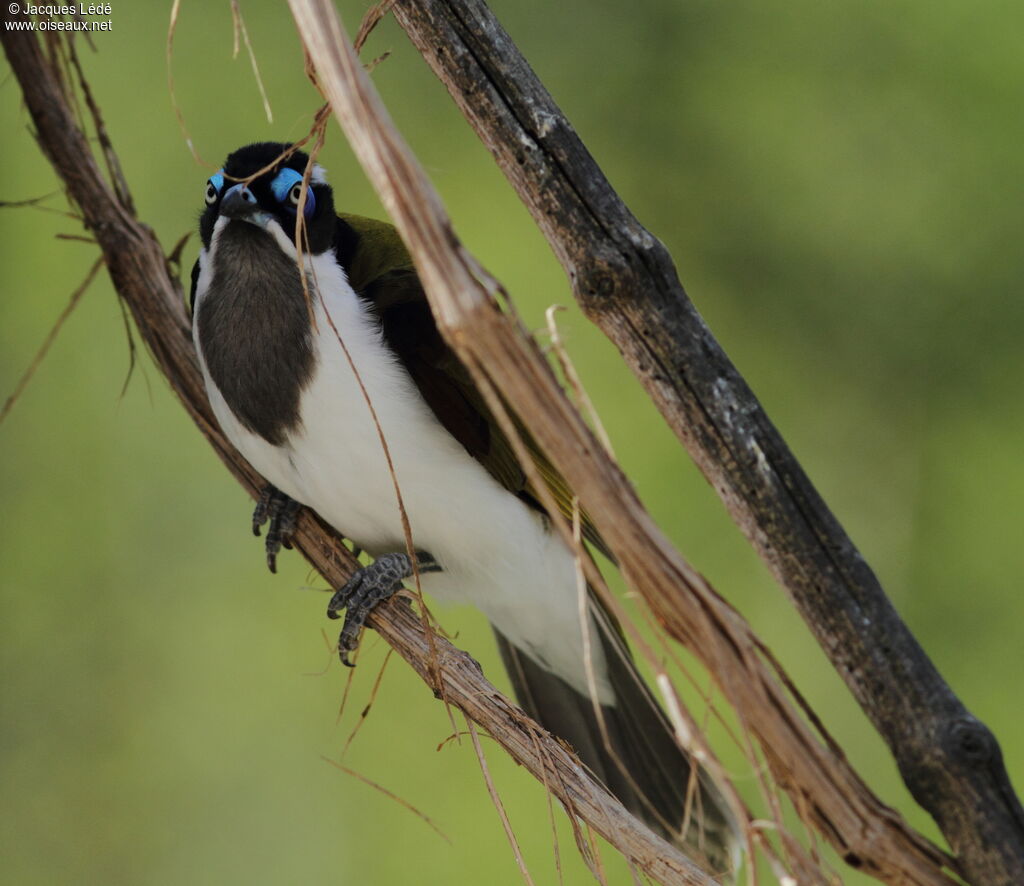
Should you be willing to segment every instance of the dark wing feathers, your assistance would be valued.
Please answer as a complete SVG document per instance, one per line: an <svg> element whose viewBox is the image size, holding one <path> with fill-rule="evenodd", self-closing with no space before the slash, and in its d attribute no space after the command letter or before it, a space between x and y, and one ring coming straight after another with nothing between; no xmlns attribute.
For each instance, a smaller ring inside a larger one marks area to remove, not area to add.
<svg viewBox="0 0 1024 886"><path fill-rule="evenodd" d="M499 649L518 701L528 714L571 745L581 760L628 809L645 821L669 841L681 846L709 871L717 873L730 871L735 863L726 847L732 846L732 824L722 811L726 807L716 786L701 770L694 786L691 757L676 744L670 725L646 685L641 680L615 627L596 611L593 626L602 646L616 705L597 705L559 677L544 669L495 630ZM686 812L689 798L691 813Z"/></svg>
<svg viewBox="0 0 1024 886"><path fill-rule="evenodd" d="M502 432L467 371L441 337L411 259L393 226L376 220L342 214L340 220L335 252L348 273L350 284L380 318L385 339L401 361L440 422L505 488L541 510L541 496L526 476L506 435ZM573 492L521 423L516 424L540 474L567 520L573 518ZM615 559L585 512L581 516L581 530L584 538L610 559Z"/></svg>
<svg viewBox="0 0 1024 886"><path fill-rule="evenodd" d="M198 258L193 266L191 273L190 293L188 303L189 311L190 315L194 313L196 292L200 270Z"/></svg>

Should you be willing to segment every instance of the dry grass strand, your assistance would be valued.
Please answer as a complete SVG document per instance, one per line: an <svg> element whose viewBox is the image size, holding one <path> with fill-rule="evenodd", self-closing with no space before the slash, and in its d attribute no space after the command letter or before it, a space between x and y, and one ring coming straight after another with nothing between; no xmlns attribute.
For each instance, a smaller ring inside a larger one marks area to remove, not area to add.
<svg viewBox="0 0 1024 886"><path fill-rule="evenodd" d="M99 270L104 264L104 260L101 256L95 261L82 282L72 293L67 304L56 320L27 368L15 386L14 390L8 397L0 411L0 425L4 421L38 369L63 326L94 279Z"/></svg>

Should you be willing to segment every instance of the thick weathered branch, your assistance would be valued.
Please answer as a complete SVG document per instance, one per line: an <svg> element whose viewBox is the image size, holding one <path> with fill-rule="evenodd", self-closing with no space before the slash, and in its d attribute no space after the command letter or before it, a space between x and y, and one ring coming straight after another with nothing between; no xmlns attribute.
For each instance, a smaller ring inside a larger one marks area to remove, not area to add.
<svg viewBox="0 0 1024 886"><path fill-rule="evenodd" d="M791 793L797 806L849 862L891 883L950 883L941 870L946 858L874 797L834 747L816 739L775 678L748 626L673 549L652 523L629 484L562 394L540 352L510 317L501 312L494 298L495 285L459 244L434 190L390 121L377 94L359 64L332 7L324 0L289 0L321 84L358 157L411 250L440 326L500 418L505 401L515 409L584 501L619 560L626 579L647 598L663 626L701 658L763 748L777 781ZM441 36L438 51L449 51Z"/></svg>
<svg viewBox="0 0 1024 886"><path fill-rule="evenodd" d="M130 310L141 336L187 411L238 481L253 495L264 485L261 479L227 441L213 419L203 387L180 289L170 274L163 251L150 230L136 219L108 186L67 103L58 67L43 54L35 34L4 32L0 35L9 61L21 85L39 142L100 245L115 288ZM429 643L419 618L400 599L372 613L369 623L404 657L438 696L461 708L573 811L655 881L684 886L714 886L714 882L674 848L637 821L584 770L576 757L488 683L474 660L437 635ZM335 534L306 510L299 519L297 542L304 555L332 586L341 586L357 563Z"/></svg>
<svg viewBox="0 0 1024 886"><path fill-rule="evenodd" d="M668 252L628 211L521 54L481 0L397 0L394 14L492 153L541 228L566 271L582 308L615 344L741 528L784 587L843 678L890 747L911 793L935 818L973 884L1024 883L1024 813L1010 783L996 739L955 696L894 609L871 570L822 499L684 292Z"/></svg>

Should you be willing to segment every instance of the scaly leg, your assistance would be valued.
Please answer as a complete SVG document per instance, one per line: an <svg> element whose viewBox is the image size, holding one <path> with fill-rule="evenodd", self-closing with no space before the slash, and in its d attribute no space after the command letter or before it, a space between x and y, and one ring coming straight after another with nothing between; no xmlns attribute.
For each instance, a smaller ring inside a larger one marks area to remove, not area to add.
<svg viewBox="0 0 1024 886"><path fill-rule="evenodd" d="M301 507L300 503L292 499L269 483L262 490L252 518L253 535L259 536L261 526L269 520L270 522L265 542L265 547L268 567L272 573L276 573L276 558L281 548L292 549L291 542L296 529L298 512Z"/></svg>
<svg viewBox="0 0 1024 886"><path fill-rule="evenodd" d="M357 648L360 633L370 612L378 605L392 596L402 585L403 581L413 575L413 560L405 553L396 552L382 555L376 558L373 563L356 571L346 584L336 591L328 605L327 615L334 620L340 618L340 610L347 609L338 645L339 655L343 664L352 667L348 655ZM442 569L428 552L416 551L417 567L420 573L438 572Z"/></svg>

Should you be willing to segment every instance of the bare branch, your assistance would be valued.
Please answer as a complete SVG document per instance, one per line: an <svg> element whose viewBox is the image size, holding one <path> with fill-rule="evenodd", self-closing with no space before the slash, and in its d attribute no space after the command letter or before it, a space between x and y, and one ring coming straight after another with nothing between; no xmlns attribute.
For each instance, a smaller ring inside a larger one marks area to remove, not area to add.
<svg viewBox="0 0 1024 886"><path fill-rule="evenodd" d="M666 249L629 212L517 48L482 0L397 0L394 14L493 155L540 227L566 271L581 307L614 343L750 541L778 579L894 755L904 780L917 801L934 816L973 884L1024 883L1024 813L1010 783L996 738L960 702L891 605L873 572L821 498L748 387L688 299Z"/></svg>

